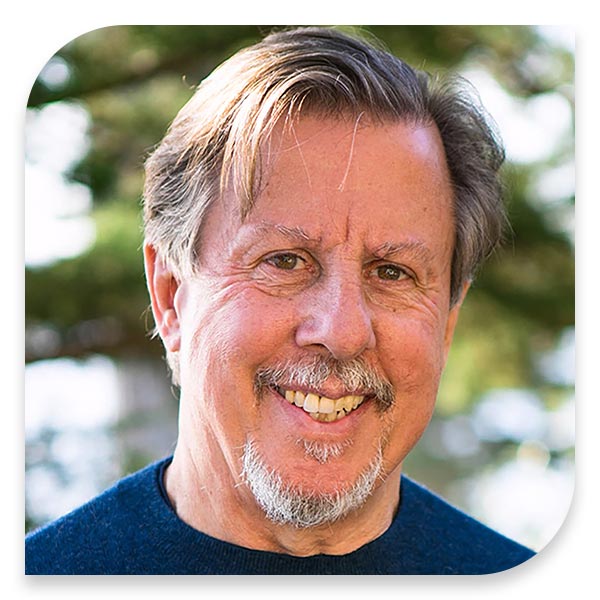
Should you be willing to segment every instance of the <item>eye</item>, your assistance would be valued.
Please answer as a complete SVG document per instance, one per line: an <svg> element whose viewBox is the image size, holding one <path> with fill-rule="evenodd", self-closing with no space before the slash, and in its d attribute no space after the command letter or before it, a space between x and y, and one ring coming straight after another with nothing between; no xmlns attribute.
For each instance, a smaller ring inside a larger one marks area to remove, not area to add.
<svg viewBox="0 0 600 600"><path fill-rule="evenodd" d="M281 253L271 256L265 260L266 262L281 270L286 270L290 271L305 268L306 264L305 260L296 254L292 253Z"/></svg>
<svg viewBox="0 0 600 600"><path fill-rule="evenodd" d="M396 281L401 280L409 276L405 270L398 266L393 264L383 264L385 265L380 265L374 268L372 272L376 277L382 280L389 281Z"/></svg>

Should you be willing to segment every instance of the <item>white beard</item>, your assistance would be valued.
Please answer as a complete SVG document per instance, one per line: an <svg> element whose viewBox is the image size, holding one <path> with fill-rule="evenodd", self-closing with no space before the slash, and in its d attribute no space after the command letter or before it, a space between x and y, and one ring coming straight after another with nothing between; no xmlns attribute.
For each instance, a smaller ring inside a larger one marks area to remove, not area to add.
<svg viewBox="0 0 600 600"><path fill-rule="evenodd" d="M250 488L257 502L269 520L277 524L290 525L299 528L308 528L330 523L342 518L361 507L373 491L374 486L382 471L383 459L381 447L371 463L351 487L329 494L320 494L316 492L305 493L301 488L295 488L284 483L280 475L267 467L257 451L253 442L249 440L244 447L242 478Z"/></svg>
<svg viewBox="0 0 600 600"><path fill-rule="evenodd" d="M332 458L337 458L342 455L346 448L352 445L351 440L341 443L331 443L310 441L303 439L297 440L297 444L302 447L307 457L311 458L322 464L324 464Z"/></svg>

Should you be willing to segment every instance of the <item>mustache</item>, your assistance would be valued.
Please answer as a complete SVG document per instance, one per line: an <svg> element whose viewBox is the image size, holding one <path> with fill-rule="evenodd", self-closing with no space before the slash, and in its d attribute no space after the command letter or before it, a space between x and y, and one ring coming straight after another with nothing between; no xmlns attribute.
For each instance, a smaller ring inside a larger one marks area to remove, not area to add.
<svg viewBox="0 0 600 600"><path fill-rule="evenodd" d="M256 396L260 397L265 388L285 387L290 388L320 388L328 379L335 377L350 391L360 390L361 394L373 396L378 408L383 411L393 406L395 396L393 385L379 372L360 357L345 361L338 360L333 357L316 355L310 358L291 360L260 368L256 373L254 385Z"/></svg>

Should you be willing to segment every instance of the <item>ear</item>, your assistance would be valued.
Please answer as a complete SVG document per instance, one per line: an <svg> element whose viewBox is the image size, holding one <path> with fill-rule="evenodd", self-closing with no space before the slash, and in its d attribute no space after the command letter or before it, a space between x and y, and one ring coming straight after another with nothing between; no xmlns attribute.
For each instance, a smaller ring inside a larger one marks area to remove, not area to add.
<svg viewBox="0 0 600 600"><path fill-rule="evenodd" d="M444 363L446 360L449 352L458 318L461 307L463 302L470 287L470 281L466 281L463 285L460 297L450 310L444 335Z"/></svg>
<svg viewBox="0 0 600 600"><path fill-rule="evenodd" d="M168 352L177 352L180 347L180 327L179 318L175 306L175 296L179 283L153 245L144 242L144 258L146 278L150 296L153 315L157 330Z"/></svg>

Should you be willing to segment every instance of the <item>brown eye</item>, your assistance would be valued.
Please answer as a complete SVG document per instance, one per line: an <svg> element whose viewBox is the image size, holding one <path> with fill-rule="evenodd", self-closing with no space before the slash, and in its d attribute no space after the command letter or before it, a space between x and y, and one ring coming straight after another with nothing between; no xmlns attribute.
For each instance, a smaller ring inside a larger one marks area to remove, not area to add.
<svg viewBox="0 0 600 600"><path fill-rule="evenodd" d="M289 253L283 253L272 256L267 259L267 262L279 269L286 270L293 270L298 269L303 267L304 260L295 254Z"/></svg>
<svg viewBox="0 0 600 600"><path fill-rule="evenodd" d="M396 265L387 264L376 267L374 271L376 275L379 279L390 281L395 281L400 280L406 277L407 275L405 271Z"/></svg>

